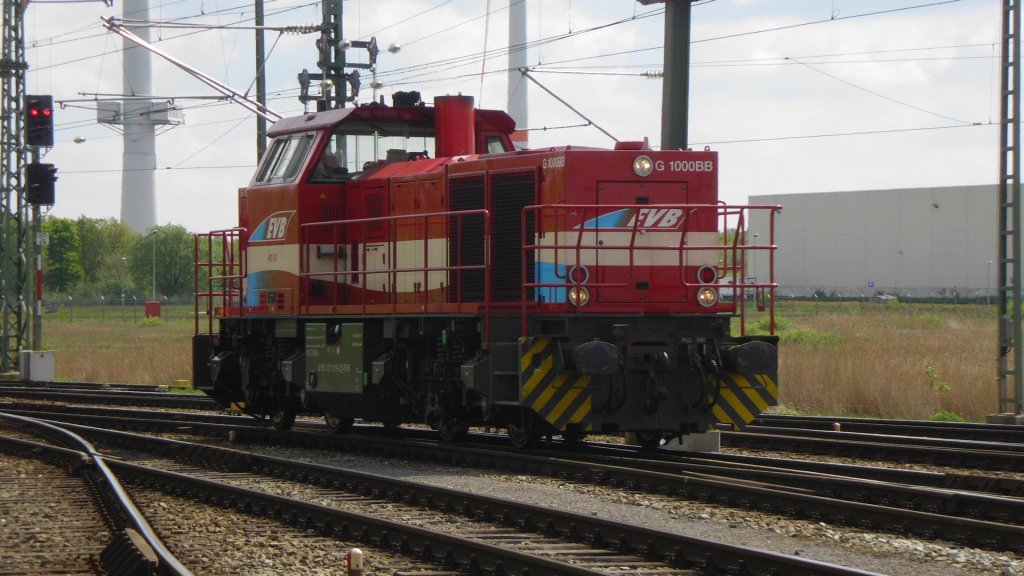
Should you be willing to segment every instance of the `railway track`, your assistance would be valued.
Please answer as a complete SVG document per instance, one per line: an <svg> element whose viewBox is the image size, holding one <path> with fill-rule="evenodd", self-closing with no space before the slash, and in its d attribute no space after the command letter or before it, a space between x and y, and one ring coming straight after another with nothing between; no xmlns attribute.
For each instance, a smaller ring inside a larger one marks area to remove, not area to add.
<svg viewBox="0 0 1024 576"><path fill-rule="evenodd" d="M172 409L185 409L218 411L223 410L207 396L171 393L156 391L144 391L133 389L123 390L119 388L105 389L98 387L79 388L60 386L19 383L15 385L0 382L0 397L46 401L67 402L84 404L145 407Z"/></svg>
<svg viewBox="0 0 1024 576"><path fill-rule="evenodd" d="M861 419L789 417L772 415L762 417L757 421L771 426L751 425L742 432L722 431L722 445L727 448L811 454L987 470L1024 472L1024 443L1019 441L1024 434L1020 426L900 421L878 421ZM0 397L106 405L220 411L219 407L206 397L131 390L103 390L101 385L92 384L85 390L82 383L15 384L0 383ZM835 423L839 424L839 432L831 429Z"/></svg>
<svg viewBox="0 0 1024 576"><path fill-rule="evenodd" d="M41 389L64 390L84 390L117 391L154 392L166 391L167 386L151 384L137 384L72 381L0 381L0 389L8 387L32 387Z"/></svg>
<svg viewBox="0 0 1024 576"><path fill-rule="evenodd" d="M976 469L1024 472L1024 444L1012 444L917 437L891 436L848 432L776 428L750 426L741 432L722 431L722 447L844 457Z"/></svg>
<svg viewBox="0 0 1024 576"><path fill-rule="evenodd" d="M660 453L648 456L619 446L596 448L570 455L553 451L514 454L503 448L438 445L414 433L398 438L375 435L336 436L317 431L282 432L261 427L225 424L220 416L216 423L184 422L180 420L116 419L108 416L53 413L41 415L80 423L171 433L185 432L220 438L234 437L237 441L344 450L359 453L545 475L749 509L855 527L866 527L905 535L941 539L992 550L1024 550L1024 500L966 489L937 488L941 477L875 468L877 475L889 475L893 481L881 483L878 478L867 479L837 473L852 467L836 467L829 472L819 463L809 463L809 470L799 470L794 461L787 461L788 468L766 466L764 460L745 462L736 458L716 462L713 455L693 457ZM1011 493L1020 493L1022 483L976 477L970 484L957 477L956 484L983 487L998 486ZM100 438L105 432L97 430L87 432ZM918 485L910 485L916 476L921 478Z"/></svg>
<svg viewBox="0 0 1024 576"><path fill-rule="evenodd" d="M69 468L31 459L0 458L0 482L3 486L3 495L0 502L0 574L36 574L57 573L75 575L96 574L99 570L97 559L103 549L103 542L109 541L109 531L89 491L89 487L83 479L72 474ZM55 518L60 518L62 525L58 531L49 527ZM51 494L61 494L63 498L55 499Z"/></svg>
<svg viewBox="0 0 1024 576"><path fill-rule="evenodd" d="M163 453L163 461L150 458L143 464L110 459L110 468L129 483L251 513L266 514L316 534L354 540L432 564L434 573L563 575L602 574L627 570L670 575L739 573L748 574L868 574L864 572L795 557L712 542L556 510L371 475L219 448L107 431L100 433L78 426L68 426L93 436L102 436L103 442L128 446L121 450L145 450ZM403 518L402 522L383 520L383 516ZM305 497L286 497L281 494L305 493Z"/></svg>
<svg viewBox="0 0 1024 576"><path fill-rule="evenodd" d="M11 509L12 514L5 514L4 531L10 531L0 561L5 573L40 574L64 573L157 574L168 576L191 576L191 572L172 555L128 496L106 460L89 442L64 428L29 418L0 413L0 424L49 439L49 444L0 435L1 446L7 453L35 458L20 467L24 471L10 483L19 494L5 493L5 502ZM45 521L36 521L34 515L40 512ZM24 475L25 470L37 472L35 477ZM92 507L86 503L85 494L91 495ZM25 505L35 499L39 506ZM46 467L42 462L60 465Z"/></svg>
<svg viewBox="0 0 1024 576"><path fill-rule="evenodd" d="M917 437L941 438L1010 444L1024 444L1024 426L1003 424L989 424L962 422L943 422L822 416L818 417L769 414L763 414L754 421L753 425L776 428L807 430L838 430L848 432Z"/></svg>

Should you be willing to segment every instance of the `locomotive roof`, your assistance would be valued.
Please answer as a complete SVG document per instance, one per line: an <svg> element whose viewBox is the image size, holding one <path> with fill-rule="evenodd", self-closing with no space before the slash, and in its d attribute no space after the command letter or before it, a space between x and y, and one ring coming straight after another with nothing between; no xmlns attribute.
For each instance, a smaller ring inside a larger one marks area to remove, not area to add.
<svg viewBox="0 0 1024 576"><path fill-rule="evenodd" d="M378 131L391 132L397 135L412 136L434 134L434 108L425 106L403 106L393 107L377 105L368 105L355 108L347 108L308 113L300 116L279 119L268 132L268 137L276 137L285 134L330 128L343 122L351 125L354 133L372 133ZM503 111L478 109L475 113L480 129L491 130L511 134L515 128L515 121Z"/></svg>

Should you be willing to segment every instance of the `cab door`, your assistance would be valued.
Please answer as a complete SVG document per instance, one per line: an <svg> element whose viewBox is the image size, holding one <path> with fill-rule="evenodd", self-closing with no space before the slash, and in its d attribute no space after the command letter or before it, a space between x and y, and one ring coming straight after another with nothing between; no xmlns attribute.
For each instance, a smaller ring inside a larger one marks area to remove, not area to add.
<svg viewBox="0 0 1024 576"><path fill-rule="evenodd" d="M682 254L680 248L684 237L688 216L682 206L687 204L687 182L599 182L597 203L602 206L613 205L633 205L629 208L617 208L610 211L613 216L602 215L596 234L597 283L609 285L597 290L597 301L603 303L684 302L686 294L681 279Z"/></svg>

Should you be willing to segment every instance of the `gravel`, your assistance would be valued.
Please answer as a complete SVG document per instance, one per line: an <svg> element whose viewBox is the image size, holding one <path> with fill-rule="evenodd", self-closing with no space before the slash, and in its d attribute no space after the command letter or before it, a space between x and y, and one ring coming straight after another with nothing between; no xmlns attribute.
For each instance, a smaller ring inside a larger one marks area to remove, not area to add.
<svg viewBox="0 0 1024 576"><path fill-rule="evenodd" d="M954 576L981 575L1024 575L1024 556L963 547L940 541L928 541L751 511L682 500L676 498L535 476L497 474L416 462L360 457L317 450L244 445L236 443L233 447L271 455L348 468L435 485L466 490L603 517L678 533L791 554L895 576L931 574Z"/></svg>
<svg viewBox="0 0 1024 576"><path fill-rule="evenodd" d="M676 498L543 477L503 474L410 461L400 461L348 455L328 451L248 445L224 441L224 445L271 455L343 467L440 486L472 491L619 520L662 530L796 555L894 576L932 574L955 576L989 575L1024 576L1024 556L963 547L942 541L929 541L746 510L682 500ZM316 574L319 566L340 566L338 557L329 555L285 570ZM219 572L202 570L204 574L238 573L279 574L282 565L250 566L239 572L240 564L228 562L236 571ZM393 574L392 566L402 561L374 551L367 558L385 557L382 574ZM915 465L901 467L937 472L979 473L973 470L953 470ZM275 533L285 540L302 539L290 529L279 527ZM806 457L817 460L874 465L865 461L824 457ZM214 526L225 513L222 509L212 509ZM323 545L333 552L342 544ZM295 550L283 553L286 563ZM999 475L1020 478L1020 474L1005 473ZM169 506L174 502L169 497L162 500ZM763 456L772 454L757 452L745 452ZM0 498L4 497L4 487L0 484ZM729 453L745 453L738 450L725 450ZM197 522L205 515L198 512ZM194 441L211 442L206 438Z"/></svg>

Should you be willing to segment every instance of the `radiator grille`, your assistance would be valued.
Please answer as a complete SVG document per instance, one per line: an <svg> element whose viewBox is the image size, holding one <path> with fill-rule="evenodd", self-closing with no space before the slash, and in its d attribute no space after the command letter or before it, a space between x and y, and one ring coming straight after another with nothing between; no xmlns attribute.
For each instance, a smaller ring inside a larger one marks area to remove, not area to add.
<svg viewBox="0 0 1024 576"><path fill-rule="evenodd" d="M523 216L523 207L535 204L536 176L533 171L524 173L498 174L491 177L492 255L492 299L499 301L520 300L523 279L521 267L526 266L526 282L533 283L535 275L533 250L527 253L527 261L522 263L522 248L523 242L521 220ZM530 213L526 225L526 234L529 242L533 243L535 232L534 216ZM533 290L529 290L526 296L527 301L533 301Z"/></svg>
<svg viewBox="0 0 1024 576"><path fill-rule="evenodd" d="M484 215L470 215L460 217L449 217L449 266L462 266L479 265L484 263L485 233ZM450 211L478 210L484 208L484 176L452 179L449 184ZM461 282L461 302L476 302L483 301L484 287L484 270L464 270L460 272L454 269L449 275L449 289L448 300L452 302L460 301L460 280Z"/></svg>

